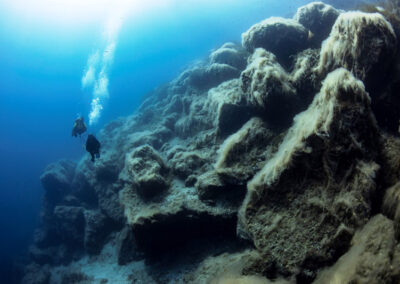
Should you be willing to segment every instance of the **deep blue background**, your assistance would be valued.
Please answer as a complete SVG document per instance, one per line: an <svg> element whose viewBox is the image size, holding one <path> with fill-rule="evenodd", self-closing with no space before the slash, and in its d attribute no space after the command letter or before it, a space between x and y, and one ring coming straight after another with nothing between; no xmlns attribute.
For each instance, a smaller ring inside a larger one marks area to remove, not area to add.
<svg viewBox="0 0 400 284"><path fill-rule="evenodd" d="M89 111L90 93L82 90L80 85L82 73L89 55L99 42L101 28L95 24L71 31L66 27L58 29L50 24L46 26L25 21L20 18L13 18L0 12L0 232L0 267L7 269L6 262L18 255L25 252L34 228L37 224L43 191L39 179L41 173L47 164L62 158L77 159L85 153L79 140L71 137L71 127L78 112L86 116ZM126 19L120 33L114 61L110 74L109 98L98 125L91 130L96 131L109 121L119 116L131 114L136 108L145 94L159 85L176 77L182 69L192 61L207 56L211 49L215 48L228 41L240 42L242 33L253 24L270 16L292 16L298 6L308 1L291 1L244 0L232 1L231 5L223 7L191 6L170 11L162 15L153 15L140 19Z"/></svg>

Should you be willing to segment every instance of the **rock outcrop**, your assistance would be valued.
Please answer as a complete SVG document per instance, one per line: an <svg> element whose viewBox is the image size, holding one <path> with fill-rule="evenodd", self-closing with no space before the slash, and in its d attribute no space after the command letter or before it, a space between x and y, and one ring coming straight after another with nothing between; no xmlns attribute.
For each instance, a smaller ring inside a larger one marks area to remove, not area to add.
<svg viewBox="0 0 400 284"><path fill-rule="evenodd" d="M265 261L274 265L281 274L293 275L300 270L305 278L321 263L329 263L347 250L354 230L365 223L370 218L372 199L376 190L375 178L379 167L377 163L378 131L370 106L370 99L365 90L362 82L354 78L350 72L344 69L338 69L327 76L320 91L308 109L295 117L293 125L287 132L277 151L273 156L249 183L247 196L241 208L239 232L245 237L251 239L256 247L265 257Z"/></svg>
<svg viewBox="0 0 400 284"><path fill-rule="evenodd" d="M331 31L332 27L340 13L340 11L322 2L312 2L308 4L299 8L293 18L301 24L306 28L312 33L309 39L312 47L320 47L323 40L325 40L329 35Z"/></svg>
<svg viewBox="0 0 400 284"><path fill-rule="evenodd" d="M352 245L348 252L341 257L334 266L321 272L314 283L328 283L332 281L336 281L340 283L370 283L371 281L377 283L395 283L400 281L400 271L399 267L400 255L400 248L397 243L394 233L393 222L381 215L377 215L370 220L362 229L355 234L351 242Z"/></svg>
<svg viewBox="0 0 400 284"><path fill-rule="evenodd" d="M242 34L242 44L246 49L248 51L252 53L256 48L262 48L274 54L282 65L289 66L290 64L290 56L295 54L307 48L308 40L308 31L305 27L295 20L276 17L272 17L252 26L249 30Z"/></svg>
<svg viewBox="0 0 400 284"><path fill-rule="evenodd" d="M226 43L218 49L211 53L209 57L212 64L216 63L221 64L226 64L236 68L241 71L246 67L246 60L249 54L241 47L233 43Z"/></svg>
<svg viewBox="0 0 400 284"><path fill-rule="evenodd" d="M373 14L358 12L347 12L341 14L336 21L328 38L322 45L320 59L318 69L320 73L326 74L339 67L343 67L349 70L358 78L364 81L368 90L375 90L380 83L385 82L381 75L388 70L388 66L392 63L396 49L396 38L392 26L382 15L377 13Z"/></svg>
<svg viewBox="0 0 400 284"><path fill-rule="evenodd" d="M227 43L216 49L206 58L189 67L175 79L152 92L133 115L110 122L97 135L102 145L101 157L93 164L87 155L76 163L64 160L49 166L41 177L44 193L41 223L35 234L23 283L148 283L270 283L270 278L276 283L325 283L339 279L340 283L395 283L399 282L400 190L400 148L398 102L400 70L393 59L399 56L398 46L391 20L380 14L341 11L321 2L313 2L298 9L293 19L269 18L255 25L242 35L242 45Z"/></svg>
<svg viewBox="0 0 400 284"><path fill-rule="evenodd" d="M257 107L262 108L262 112L266 117L270 121L275 125L283 124L284 127L290 124L295 113L298 111L299 101L295 88L292 86L289 74L287 73L277 61L275 55L263 49L256 49L253 54L249 59L249 63L247 67L241 74L241 87L249 103Z"/></svg>
<svg viewBox="0 0 400 284"><path fill-rule="evenodd" d="M154 148L148 145L147 145L136 148L132 153L128 153L125 162L125 167L122 173L122 179L126 179L136 190L139 196L145 199L151 199L161 194L169 188L168 179L168 169L163 160Z"/></svg>

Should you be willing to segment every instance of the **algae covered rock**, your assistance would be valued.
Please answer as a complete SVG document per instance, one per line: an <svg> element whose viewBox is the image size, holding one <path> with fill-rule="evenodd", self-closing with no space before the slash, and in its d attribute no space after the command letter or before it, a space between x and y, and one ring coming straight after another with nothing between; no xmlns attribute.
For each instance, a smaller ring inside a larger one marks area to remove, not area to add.
<svg viewBox="0 0 400 284"><path fill-rule="evenodd" d="M252 55L249 59L249 63L247 67L241 74L241 87L249 103L262 109L266 118L274 124L281 126L287 126L291 121L294 115L298 111L299 99L295 89L291 83L290 76L277 61L275 56L270 52L263 49L259 48Z"/></svg>
<svg viewBox="0 0 400 284"><path fill-rule="evenodd" d="M268 281L268 279L259 275L253 275L245 274L246 266L257 261L258 254L253 250L248 249L241 252L231 254L229 253L225 253L218 255L208 257L202 261L195 271L185 275L185 283L195 284L210 283L214 284L221 283L240 283L263 284L268 284L272 283L281 284L287 284L291 282L283 281Z"/></svg>
<svg viewBox="0 0 400 284"><path fill-rule="evenodd" d="M395 234L396 238L400 238L400 185L400 181L388 188L385 193L383 200L383 204L382 209L383 213L394 221L394 226Z"/></svg>
<svg viewBox="0 0 400 284"><path fill-rule="evenodd" d="M246 104L245 96L240 87L240 79L233 79L220 84L218 87L210 89L208 93L208 97L206 103L206 107L213 111L216 116L214 123L217 131L217 137L224 138L238 130L245 122L250 119L254 110Z"/></svg>
<svg viewBox="0 0 400 284"><path fill-rule="evenodd" d="M312 2L308 4L299 8L293 18L301 24L306 28L312 32L312 36L310 40L312 46L316 47L320 47L322 41L328 37L331 31L332 27L340 13L341 12L331 6L326 4L322 2Z"/></svg>
<svg viewBox="0 0 400 284"><path fill-rule="evenodd" d="M227 138L220 146L218 158L216 162L215 167L218 172L231 171L235 175L237 179L247 182L257 171L261 169L267 159L271 154L271 147L269 147L276 135L261 118L252 118L238 131Z"/></svg>
<svg viewBox="0 0 400 284"><path fill-rule="evenodd" d="M370 99L361 81L355 79L351 73L344 69L338 69L328 75L309 108L296 116L293 126L289 129L278 150L262 169L248 184L248 192L239 215L239 233L252 240L255 246L270 264L274 264L278 272L284 275L298 274L299 278L315 278L315 271L322 263L333 261L347 250L354 230L366 223L371 213L371 200L376 190L375 177L378 169L377 158L378 133L375 121L370 109ZM341 186L346 180L346 187Z"/></svg>
<svg viewBox="0 0 400 284"><path fill-rule="evenodd" d="M380 74L384 74L391 63L396 49L396 36L390 23L386 21L382 15L377 13L372 14L359 12L347 12L341 14L336 21L328 38L321 47L319 64L317 68L320 73L326 74L339 67L343 67L349 70L359 79L364 81L368 90L375 88L385 80Z"/></svg>
<svg viewBox="0 0 400 284"><path fill-rule="evenodd" d="M333 281L340 283L397 283L400 279L400 270L399 266L400 260L400 248L395 237L393 222L389 219L380 214L375 216L359 231L355 234L351 242L351 247L347 253L342 256L332 267L321 272L314 283L316 284L329 283Z"/></svg>
<svg viewBox="0 0 400 284"><path fill-rule="evenodd" d="M146 199L148 199L156 196L168 189L168 169L163 160L154 148L148 145L147 145L136 148L132 153L127 154L125 165L125 177L128 181L133 183L139 195Z"/></svg>
<svg viewBox="0 0 400 284"><path fill-rule="evenodd" d="M198 89L205 90L209 89L218 85L223 82L234 78L238 78L241 72L237 68L227 64L223 63L213 63L207 66L196 67L191 70L187 80L188 84Z"/></svg>
<svg viewBox="0 0 400 284"><path fill-rule="evenodd" d="M243 70L246 66L248 54L242 47L237 45L233 43L226 43L218 49L211 53L209 57L210 57L210 61L213 65L213 63L226 64L236 68L239 70Z"/></svg>
<svg viewBox="0 0 400 284"><path fill-rule="evenodd" d="M78 163L63 161L49 166L41 177L45 193L41 227L36 232L34 244L30 250L31 269L26 271L26 279L38 278L38 283L49 281L119 283L173 283L326 283L339 279L341 283L399 283L400 251L400 140L397 133L383 131L376 109L377 99L381 99L380 113L392 110L391 123L398 125L395 100L397 84L390 81L399 76L393 63L396 41L392 28L382 15L340 11L321 2L314 2L299 8L293 19L270 18L253 26L242 35L242 45L227 43L212 51L209 56L187 68L177 78L149 93L134 115L108 123L98 136L102 143L102 158L94 164L85 156ZM95 267L104 267L105 272L118 275L113 277L92 274ZM90 279L81 277L79 266Z"/></svg>
<svg viewBox="0 0 400 284"><path fill-rule="evenodd" d="M240 88L240 79L233 79L222 83L216 87L211 89L207 92L207 96L202 96L194 97L189 100L190 105L187 111L187 115L182 116L175 124L175 131L179 137L186 139L199 135L203 131L209 131L211 135L215 135L223 138L239 129L250 117L252 111L252 107L247 105L244 95Z"/></svg>
<svg viewBox="0 0 400 284"><path fill-rule="evenodd" d="M202 156L200 152L194 151L184 151L183 149L179 149L170 154L170 162L174 172L176 175L185 179L189 176L193 174L198 170L204 165L206 161Z"/></svg>
<svg viewBox="0 0 400 284"><path fill-rule="evenodd" d="M290 74L290 79L293 86L297 91L299 97L300 103L299 109L305 109L310 104L313 99L314 95L318 92L321 86L320 77L318 73L315 69L319 62L319 49L307 49L297 54L296 58L294 60L294 64L292 72Z"/></svg>
<svg viewBox="0 0 400 284"><path fill-rule="evenodd" d="M274 54L282 65L288 66L290 62L289 56L294 55L300 51L306 49L308 42L308 30L298 22L292 19L286 19L278 17L272 17L252 26L249 30L242 34L242 44L246 49L248 51L252 53L256 48L262 48Z"/></svg>

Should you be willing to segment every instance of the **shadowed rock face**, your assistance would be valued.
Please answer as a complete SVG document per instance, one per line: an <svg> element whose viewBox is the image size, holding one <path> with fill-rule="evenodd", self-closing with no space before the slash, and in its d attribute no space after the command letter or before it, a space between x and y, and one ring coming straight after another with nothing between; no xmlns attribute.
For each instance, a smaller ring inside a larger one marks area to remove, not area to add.
<svg viewBox="0 0 400 284"><path fill-rule="evenodd" d="M170 254L174 251L182 249L184 247L192 247L194 252L199 249L195 246L204 246L206 249L210 241L230 241L236 237L236 214L213 215L205 211L201 212L184 208L181 208L173 212L167 214L160 212L156 212L150 216L138 218L132 227L135 239L139 249L143 251L152 258L160 257L160 255ZM185 253L192 254L193 252L187 252Z"/></svg>
<svg viewBox="0 0 400 284"><path fill-rule="evenodd" d="M45 192L41 225L36 232L34 243L30 250L31 264L27 266L23 284L53 282L56 273L61 281L79 281L76 283L113 282L115 278L97 279L92 268L82 271L75 266L90 267L97 265L117 272L119 268L132 273L120 283L219 283L223 281L262 281L260 274L287 283L328 283L336 279L366 283L395 283L399 281L400 189L400 140L397 131L400 117L396 101L400 69L392 59L398 55L393 27L382 15L340 11L321 2L313 2L298 9L293 19L271 18L254 25L242 35L242 46L229 42L216 49L205 59L184 71L174 80L153 91L133 115L110 122L97 136L102 145L101 156L94 164L85 156L79 162L61 161L48 166L41 178Z"/></svg>

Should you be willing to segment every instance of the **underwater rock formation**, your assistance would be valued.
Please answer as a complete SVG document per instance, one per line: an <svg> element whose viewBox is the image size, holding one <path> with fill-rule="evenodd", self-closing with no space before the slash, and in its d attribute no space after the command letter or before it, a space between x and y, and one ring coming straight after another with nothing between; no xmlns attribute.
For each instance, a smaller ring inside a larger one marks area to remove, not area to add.
<svg viewBox="0 0 400 284"><path fill-rule="evenodd" d="M396 37L392 27L388 21L381 15L377 13L373 14L358 12L347 12L341 14L336 21L333 27L329 37L322 45L321 50L320 61L318 67L320 73L326 74L339 67L343 67L349 70L358 78L364 81L368 91L371 87L373 89L383 81L381 74L388 70L388 66L392 63L396 48Z"/></svg>
<svg viewBox="0 0 400 284"><path fill-rule="evenodd" d="M314 283L328 283L333 280L339 283L397 283L400 279L400 248L397 244L397 241L394 234L393 221L379 214L372 218L364 227L363 229L355 234L351 242L352 245L348 252L342 256L332 267L321 272Z"/></svg>
<svg viewBox="0 0 400 284"><path fill-rule="evenodd" d="M135 187L138 194L143 198L150 199L160 194L164 191L168 189L168 169L159 154L149 145L145 145L135 149L132 153L127 154L124 171L122 174L124 179L126 179Z"/></svg>
<svg viewBox="0 0 400 284"><path fill-rule="evenodd" d="M246 49L248 51L252 53L256 48L262 48L273 53L277 57L279 62L283 65L288 66L290 62L290 56L295 54L305 49L308 44L308 30L302 25L295 20L276 17L272 17L252 26L249 30L242 34L242 44Z"/></svg>
<svg viewBox="0 0 400 284"><path fill-rule="evenodd" d="M299 100L295 89L290 82L290 77L277 61L275 56L271 53L263 49L257 48L249 59L249 63L247 67L241 74L241 87L249 103L257 107L261 107L267 119L275 124L282 124L286 126L291 123L292 118L297 111L296 107L299 105Z"/></svg>
<svg viewBox="0 0 400 284"><path fill-rule="evenodd" d="M326 4L322 2L312 2L308 4L299 8L293 18L301 24L306 28L312 33L311 38L309 38L312 47L319 47L324 39L326 39L331 31L332 27L340 13L341 12L331 6Z"/></svg>
<svg viewBox="0 0 400 284"><path fill-rule="evenodd" d="M175 79L150 93L136 112L130 116L110 122L96 135L102 144L101 157L93 164L87 155L76 163L64 160L49 166L41 177L44 193L41 223L35 234L23 283L273 283L319 283L340 279L341 283L395 283L399 281L400 191L400 135L397 131L400 117L392 115L383 118L382 113L398 113L397 104L392 104L400 72L394 59L399 57L398 44L391 22L382 15L338 10L321 2L313 2L298 9L293 19L271 18L254 25L242 35L242 45L227 43L216 49L206 58L185 70Z"/></svg>
<svg viewBox="0 0 400 284"><path fill-rule="evenodd" d="M210 61L213 65L213 63L226 64L236 68L241 71L242 70L246 67L246 60L248 56L247 52L240 46L238 46L234 43L226 43L218 49L211 53L209 57L210 57Z"/></svg>
<svg viewBox="0 0 400 284"><path fill-rule="evenodd" d="M378 169L377 160L378 132L370 107L370 99L361 81L356 80L350 72L344 69L338 69L328 75L324 82L321 90L308 109L295 117L293 126L288 130L276 153L267 162L264 167L248 184L248 193L240 211L239 233L253 241L257 249L265 255L265 261L273 263L281 274L293 274L300 268L307 274L314 269L315 263L328 263L346 250L354 230L365 223L371 215L371 200L376 190L375 177Z"/></svg>

